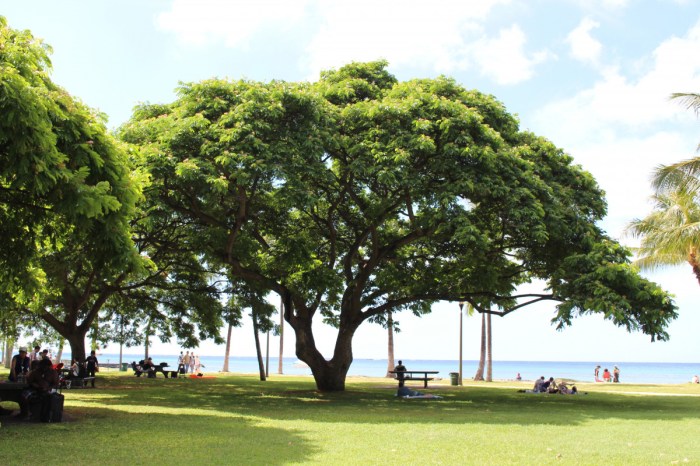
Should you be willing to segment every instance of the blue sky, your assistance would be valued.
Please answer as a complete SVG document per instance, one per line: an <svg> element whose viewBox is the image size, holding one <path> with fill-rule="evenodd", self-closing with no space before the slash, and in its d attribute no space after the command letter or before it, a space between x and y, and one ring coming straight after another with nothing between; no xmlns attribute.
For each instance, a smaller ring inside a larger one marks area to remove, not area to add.
<svg viewBox="0 0 700 466"><path fill-rule="evenodd" d="M53 47L53 80L89 105L107 114L112 129L127 120L136 103L172 101L178 83L217 77L296 81L317 79L320 70L338 67L347 62L386 58L398 79L450 75L466 87L493 94L520 118L522 127L549 138L593 174L606 192L610 213L601 225L612 236L631 246L634 241L622 235L626 223L649 212L649 175L655 166L693 157L700 138L697 116L667 98L672 92L700 92L700 6L691 0L565 0L391 1L271 0L243 1L128 0L117 2L77 0L20 2L0 0L0 12L13 28L28 29ZM493 321L495 360L653 361L698 362L700 321L695 299L700 289L688 266L645 274L675 294L681 317L670 326L671 341L652 343L642 334L629 334L593 315L574 320L574 326L558 332L550 323L554 305L534 306ZM439 304L429 317L398 316L403 331L396 336L396 355L405 359L457 359L458 315L457 304ZM355 358L386 358L386 331L366 323L357 334L354 348ZM464 322L465 360L478 358L480 320L469 316ZM254 355L250 327L234 330L233 354ZM335 340L332 329L318 327L316 341L328 357ZM203 354L223 353L223 348L205 342L198 351ZM284 354L293 356L293 338L288 328ZM155 352L175 352L176 345L156 345ZM278 354L276 338L271 344L271 354Z"/></svg>

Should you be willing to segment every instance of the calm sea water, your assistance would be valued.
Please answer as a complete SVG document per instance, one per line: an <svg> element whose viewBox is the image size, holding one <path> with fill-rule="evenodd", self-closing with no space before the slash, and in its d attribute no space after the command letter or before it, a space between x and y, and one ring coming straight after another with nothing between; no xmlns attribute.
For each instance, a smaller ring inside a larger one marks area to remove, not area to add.
<svg viewBox="0 0 700 466"><path fill-rule="evenodd" d="M700 363L655 363L595 361L584 362L538 361L493 361L493 378L497 380L514 380L518 372L524 380L533 380L541 376L570 379L578 381L593 382L594 366L601 364L601 372L606 367L612 372L614 364L620 368L620 379L622 383L663 384L688 383L695 374L700 374ZM410 370L438 370L437 377L449 378L449 372L458 372L458 361L448 360L411 360L403 359L404 364ZM385 375L387 370L387 359L355 359L349 371L348 375L359 376L381 377ZM253 357L230 357L229 362L229 371L237 373L258 373L257 359ZM311 370L295 358L283 358L283 373L290 375L311 375ZM203 356L199 359L203 365L202 372L220 372L223 366L223 356ZM478 368L478 361L463 361L463 379L471 379ZM177 367L177 355L163 355L150 355L156 363L166 362L172 367ZM99 354L99 360L103 363L119 363L119 354ZM270 357L269 372L272 377L278 372L278 357ZM141 359L143 356L123 355L123 363Z"/></svg>

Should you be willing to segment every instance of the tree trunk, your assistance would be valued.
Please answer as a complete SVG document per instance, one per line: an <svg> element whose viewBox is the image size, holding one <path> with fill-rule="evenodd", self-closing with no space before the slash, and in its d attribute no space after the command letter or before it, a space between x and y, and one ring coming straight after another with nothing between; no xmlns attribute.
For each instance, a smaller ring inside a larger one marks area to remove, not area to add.
<svg viewBox="0 0 700 466"><path fill-rule="evenodd" d="M394 374L388 372L393 370L395 366L394 347L394 341L393 322L392 313L388 312L387 324L388 334L388 363L386 377L389 378L394 378Z"/></svg>
<svg viewBox="0 0 700 466"><path fill-rule="evenodd" d="M474 378L475 381L484 381L484 371L486 351L486 317L484 313L482 313L481 338L480 356L478 368Z"/></svg>
<svg viewBox="0 0 700 466"><path fill-rule="evenodd" d="M258 363L260 378L261 382L266 380L265 374L265 370L263 362L262 354L260 345L258 327L258 323L255 311L253 311L252 314L253 325L255 344Z"/></svg>
<svg viewBox="0 0 700 466"><path fill-rule="evenodd" d="M344 391L347 373L353 360L352 351L352 338L356 329L341 325L338 334L333 358L327 361L316 348L310 321L298 321L293 326L296 337L296 354L299 359L307 364L311 370L318 390L330 392L335 391Z"/></svg>
<svg viewBox="0 0 700 466"><path fill-rule="evenodd" d="M265 372L266 378L269 378L269 339L270 333L269 330L266 334L266 345L265 366Z"/></svg>
<svg viewBox="0 0 700 466"><path fill-rule="evenodd" d="M492 315L489 313L486 320L487 324L487 365L486 382L492 382Z"/></svg>
<svg viewBox="0 0 700 466"><path fill-rule="evenodd" d="M279 349L278 370L278 374L283 374L283 363L284 341L284 316L283 305L283 301L281 298L280 303L280 317L279 338L280 336L279 343Z"/></svg>
<svg viewBox="0 0 700 466"><path fill-rule="evenodd" d="M100 317L96 316L92 325L93 325L93 329L92 336L91 345L90 349L96 351L97 351L98 347L98 340L99 322L99 318Z"/></svg>
<svg viewBox="0 0 700 466"><path fill-rule="evenodd" d="M700 282L700 265L696 256L695 252L690 252L688 261L692 268L694 274L699 284Z"/></svg>
<svg viewBox="0 0 700 466"><path fill-rule="evenodd" d="M57 355L55 359L55 364L59 364L61 362L63 350L65 342L65 340L62 336L59 340Z"/></svg>
<svg viewBox="0 0 700 466"><path fill-rule="evenodd" d="M150 330L150 319L145 331L144 354L144 360L147 360L149 356L150 331Z"/></svg>
<svg viewBox="0 0 700 466"><path fill-rule="evenodd" d="M71 356L79 362L84 363L85 362L86 352L85 340L87 332L81 332L77 330L67 335L64 335L68 341L70 345L71 349Z"/></svg>
<svg viewBox="0 0 700 466"><path fill-rule="evenodd" d="M5 344L4 354L5 356L5 368L10 368L11 364L12 355L12 351L14 346L14 339L9 336L6 337Z"/></svg>
<svg viewBox="0 0 700 466"><path fill-rule="evenodd" d="M232 330L232 324L230 323L229 322L228 326L225 352L223 368L222 367L222 372L229 372L229 365L230 349Z"/></svg>

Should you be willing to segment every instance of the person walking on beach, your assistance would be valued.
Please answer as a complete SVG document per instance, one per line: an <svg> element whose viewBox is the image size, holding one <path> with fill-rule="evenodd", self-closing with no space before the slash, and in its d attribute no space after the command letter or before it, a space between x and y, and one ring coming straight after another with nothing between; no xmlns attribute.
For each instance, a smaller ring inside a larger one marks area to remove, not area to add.
<svg viewBox="0 0 700 466"><path fill-rule="evenodd" d="M599 382L601 381L599 377L600 370L601 366L599 365L598 364L595 368L594 373L594 380L595 382Z"/></svg>
<svg viewBox="0 0 700 466"><path fill-rule="evenodd" d="M620 382L619 378L620 372L620 368L619 370L618 366L614 366L613 375L613 381L614 383L618 383Z"/></svg>

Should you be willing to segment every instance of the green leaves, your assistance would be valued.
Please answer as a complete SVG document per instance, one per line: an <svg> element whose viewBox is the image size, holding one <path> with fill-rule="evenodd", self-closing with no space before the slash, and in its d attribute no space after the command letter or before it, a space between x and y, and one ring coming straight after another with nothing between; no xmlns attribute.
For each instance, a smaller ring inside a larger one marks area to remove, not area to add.
<svg viewBox="0 0 700 466"><path fill-rule="evenodd" d="M519 130L517 120L494 97L468 90L446 77L400 82L386 71L386 62L356 63L326 73L314 84L214 80L181 85L177 101L166 105L140 107L119 133L125 141L140 146L151 178L150 193L161 209L175 211L192 226L187 240L201 249L207 260L225 265L232 279L242 281L257 292L274 291L290 306L289 320L298 332L306 332L319 309L345 339L364 321L401 308L424 314L436 300L466 300L482 308L496 305L506 313L518 307L517 286L535 280L550 280L550 291L541 298L561 302L557 321L566 324L578 313L601 312L616 323L665 339L664 328L676 312L670 297L630 269L626 253L604 236L595 223L605 215L604 195L591 176L573 163L572 158L544 138ZM313 342L311 335L297 337Z"/></svg>

